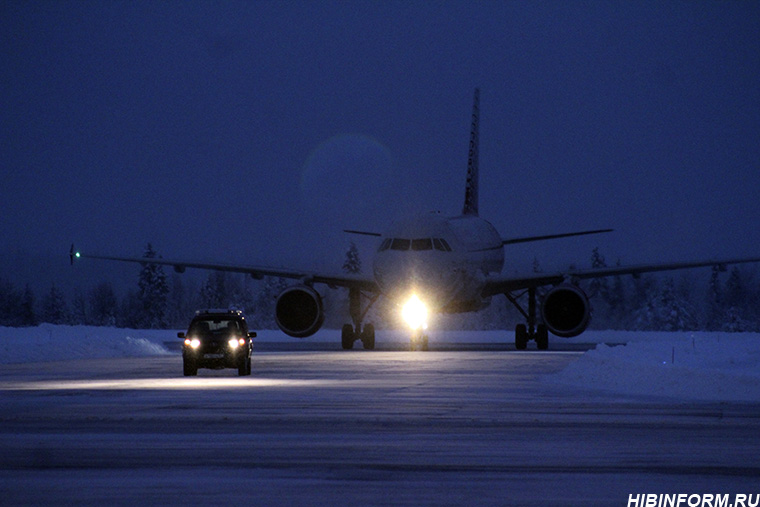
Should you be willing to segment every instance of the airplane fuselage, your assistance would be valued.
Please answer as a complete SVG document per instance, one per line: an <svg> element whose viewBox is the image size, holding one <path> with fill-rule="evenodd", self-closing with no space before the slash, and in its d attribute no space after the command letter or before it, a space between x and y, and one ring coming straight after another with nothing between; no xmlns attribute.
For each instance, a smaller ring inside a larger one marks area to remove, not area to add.
<svg viewBox="0 0 760 507"><path fill-rule="evenodd" d="M416 295L425 302L432 311L454 313L479 310L488 305L489 300L481 296L487 275L501 272L504 264L504 253L501 239L495 228L487 221L474 215L464 215L453 217L444 217L436 213L428 213L395 222L382 236L380 247L373 261L373 274L382 293L392 301L402 303L412 295Z"/></svg>

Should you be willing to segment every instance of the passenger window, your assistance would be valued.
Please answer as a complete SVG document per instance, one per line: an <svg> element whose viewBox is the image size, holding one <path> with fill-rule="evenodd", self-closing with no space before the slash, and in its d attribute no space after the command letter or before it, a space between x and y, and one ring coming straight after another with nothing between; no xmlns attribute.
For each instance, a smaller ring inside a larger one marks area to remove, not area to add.
<svg viewBox="0 0 760 507"><path fill-rule="evenodd" d="M386 238L381 244L378 250L379 251L384 251L388 249L390 247L392 240L391 238Z"/></svg>
<svg viewBox="0 0 760 507"><path fill-rule="evenodd" d="M448 243L444 239L440 238L434 238L433 240L436 251L437 250L448 252L452 251L451 248Z"/></svg>
<svg viewBox="0 0 760 507"><path fill-rule="evenodd" d="M410 246L411 240L407 239L401 239L397 238L392 240L391 249L394 250L398 250L402 251L405 250L409 250Z"/></svg>
<svg viewBox="0 0 760 507"><path fill-rule="evenodd" d="M417 251L428 250L432 250L432 242L430 238L425 238L421 239L416 239L412 240L411 245L412 250Z"/></svg>

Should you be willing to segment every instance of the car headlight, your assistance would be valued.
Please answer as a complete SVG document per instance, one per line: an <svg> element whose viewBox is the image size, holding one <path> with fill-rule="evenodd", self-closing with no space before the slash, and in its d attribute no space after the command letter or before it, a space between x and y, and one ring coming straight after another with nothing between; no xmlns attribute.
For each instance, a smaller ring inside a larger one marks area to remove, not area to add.
<svg viewBox="0 0 760 507"><path fill-rule="evenodd" d="M200 340L197 338L186 338L184 344L185 342L185 345L195 349L199 348L201 344Z"/></svg>
<svg viewBox="0 0 760 507"><path fill-rule="evenodd" d="M232 349L238 348L236 347L241 346L245 345L245 340L242 338L231 338L228 343L229 347Z"/></svg>
<svg viewBox="0 0 760 507"><path fill-rule="evenodd" d="M426 306L419 298L416 294L411 296L409 300L404 305L402 309L402 316L409 326L414 330L421 329L419 328L425 329L427 325L428 310Z"/></svg>

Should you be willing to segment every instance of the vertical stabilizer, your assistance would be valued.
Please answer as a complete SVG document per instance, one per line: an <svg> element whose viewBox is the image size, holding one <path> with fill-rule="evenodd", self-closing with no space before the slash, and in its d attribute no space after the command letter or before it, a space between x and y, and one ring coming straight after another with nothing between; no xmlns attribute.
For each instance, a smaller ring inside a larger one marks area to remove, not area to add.
<svg viewBox="0 0 760 507"><path fill-rule="evenodd" d="M462 214L478 216L478 152L479 136L478 132L479 120L479 97L480 93L477 87L474 93L474 98L471 125L467 174L464 205Z"/></svg>

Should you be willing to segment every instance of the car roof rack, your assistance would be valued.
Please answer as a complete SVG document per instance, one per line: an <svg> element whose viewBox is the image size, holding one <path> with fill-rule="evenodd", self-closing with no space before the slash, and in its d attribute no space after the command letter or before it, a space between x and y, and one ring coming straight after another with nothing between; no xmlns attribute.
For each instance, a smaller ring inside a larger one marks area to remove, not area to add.
<svg viewBox="0 0 760 507"><path fill-rule="evenodd" d="M242 310L232 308L228 309L217 309L212 308L208 309L204 309L195 311L196 316L207 314L229 314L233 315L242 316L243 314Z"/></svg>

